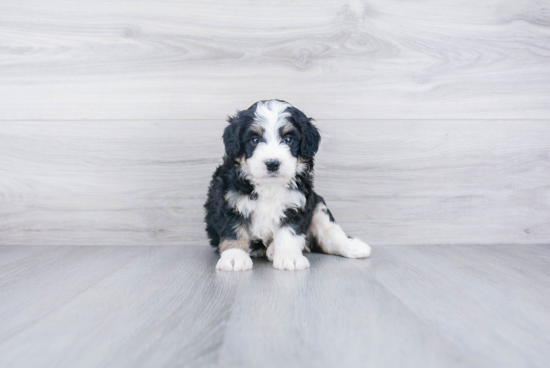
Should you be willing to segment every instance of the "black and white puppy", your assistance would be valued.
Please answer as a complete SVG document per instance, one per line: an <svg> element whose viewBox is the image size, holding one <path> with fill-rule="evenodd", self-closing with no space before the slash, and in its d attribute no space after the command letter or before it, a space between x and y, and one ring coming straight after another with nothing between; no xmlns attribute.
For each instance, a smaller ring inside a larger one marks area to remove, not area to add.
<svg viewBox="0 0 550 368"><path fill-rule="evenodd" d="M275 268L281 270L300 270L309 267L308 259L302 255L303 251L316 251L351 258L361 258L370 256L370 247L359 239L348 237L334 219L321 196L313 191L313 158L318 149L321 138L317 129L303 113L285 101L277 100L260 101L229 118L223 136L225 151L224 161L216 170L211 181L205 206L206 212L206 229L212 246L218 247L222 256L215 267L220 270L237 271L252 269L251 256L267 256Z"/></svg>

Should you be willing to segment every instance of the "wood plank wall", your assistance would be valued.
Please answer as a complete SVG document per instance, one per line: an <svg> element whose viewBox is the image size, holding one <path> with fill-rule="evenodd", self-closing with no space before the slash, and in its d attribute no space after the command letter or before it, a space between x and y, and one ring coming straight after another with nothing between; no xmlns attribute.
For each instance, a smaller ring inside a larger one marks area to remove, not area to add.
<svg viewBox="0 0 550 368"><path fill-rule="evenodd" d="M202 205L210 175L221 159L223 149L220 138L226 116L260 99L283 98L316 119L324 138L317 160L317 187L345 229L372 244L457 244L548 243L550 239L550 4L545 0L459 0L275 1L129 1L7 0L0 2L0 244L137 245L206 245L202 221Z"/></svg>

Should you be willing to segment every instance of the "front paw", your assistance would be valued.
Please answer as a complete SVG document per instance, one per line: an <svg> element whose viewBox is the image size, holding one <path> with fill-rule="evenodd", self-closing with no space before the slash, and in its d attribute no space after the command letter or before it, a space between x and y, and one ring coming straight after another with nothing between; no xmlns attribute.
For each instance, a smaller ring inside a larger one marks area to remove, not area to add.
<svg viewBox="0 0 550 368"><path fill-rule="evenodd" d="M307 258L301 254L292 255L288 254L279 254L277 251L273 256L273 267L280 270L301 270L309 268L309 262Z"/></svg>
<svg viewBox="0 0 550 368"><path fill-rule="evenodd" d="M366 244L359 239L355 238L351 238L344 244L340 247L339 252L341 256L348 258L365 258L369 256L371 252L371 248Z"/></svg>
<svg viewBox="0 0 550 368"><path fill-rule="evenodd" d="M240 249L229 249L222 252L221 257L217 263L216 268L217 270L232 271L241 271L248 270L252 269L253 265L252 261L249 255L244 251Z"/></svg>

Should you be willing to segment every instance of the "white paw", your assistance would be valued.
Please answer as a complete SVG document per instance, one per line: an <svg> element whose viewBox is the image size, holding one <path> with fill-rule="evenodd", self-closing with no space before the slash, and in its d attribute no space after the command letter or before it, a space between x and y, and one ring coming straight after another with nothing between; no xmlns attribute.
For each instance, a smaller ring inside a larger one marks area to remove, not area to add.
<svg viewBox="0 0 550 368"><path fill-rule="evenodd" d="M266 251L266 255L269 261L273 262L274 248L273 243L271 243L268 247Z"/></svg>
<svg viewBox="0 0 550 368"><path fill-rule="evenodd" d="M280 270L301 270L309 268L309 262L307 258L301 254L292 254L280 255L278 253L273 255L273 267Z"/></svg>
<svg viewBox="0 0 550 368"><path fill-rule="evenodd" d="M239 271L248 270L252 269L253 265L252 261L249 255L244 251L240 249L229 249L222 252L221 257L217 263L216 268L217 270L232 271Z"/></svg>
<svg viewBox="0 0 550 368"><path fill-rule="evenodd" d="M342 256L348 258L365 258L369 256L371 252L371 248L366 244L359 239L355 238L352 238L340 246L337 253Z"/></svg>

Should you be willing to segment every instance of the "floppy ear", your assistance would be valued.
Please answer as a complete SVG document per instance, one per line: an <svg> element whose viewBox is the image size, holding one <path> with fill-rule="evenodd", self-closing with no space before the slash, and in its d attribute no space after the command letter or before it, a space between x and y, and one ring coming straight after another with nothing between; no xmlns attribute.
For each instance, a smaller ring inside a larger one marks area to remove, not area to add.
<svg viewBox="0 0 550 368"><path fill-rule="evenodd" d="M306 117L301 111L294 108L290 108L289 111L293 119L298 125L301 129L302 133L302 139L300 148L301 156L307 158L311 158L315 155L318 150L321 138L318 129L310 122L314 120Z"/></svg>
<svg viewBox="0 0 550 368"><path fill-rule="evenodd" d="M235 118L229 117L228 118L229 125L225 128L223 136L223 140L225 148L225 152L228 157L233 159L238 157L241 153L241 141L240 137L241 125L237 120L238 114Z"/></svg>
<svg viewBox="0 0 550 368"><path fill-rule="evenodd" d="M303 134L301 146L301 152L303 157L313 157L317 153L320 143L321 137L317 128L309 121L308 121L302 130ZM313 119L308 119L309 120Z"/></svg>
<svg viewBox="0 0 550 368"><path fill-rule="evenodd" d="M232 117L228 116L227 120L230 124L224 129L223 139L225 147L226 156L232 159L234 159L242 155L244 148L242 144L242 135L248 125L254 120L254 113L257 103L255 103L248 109L239 111Z"/></svg>

